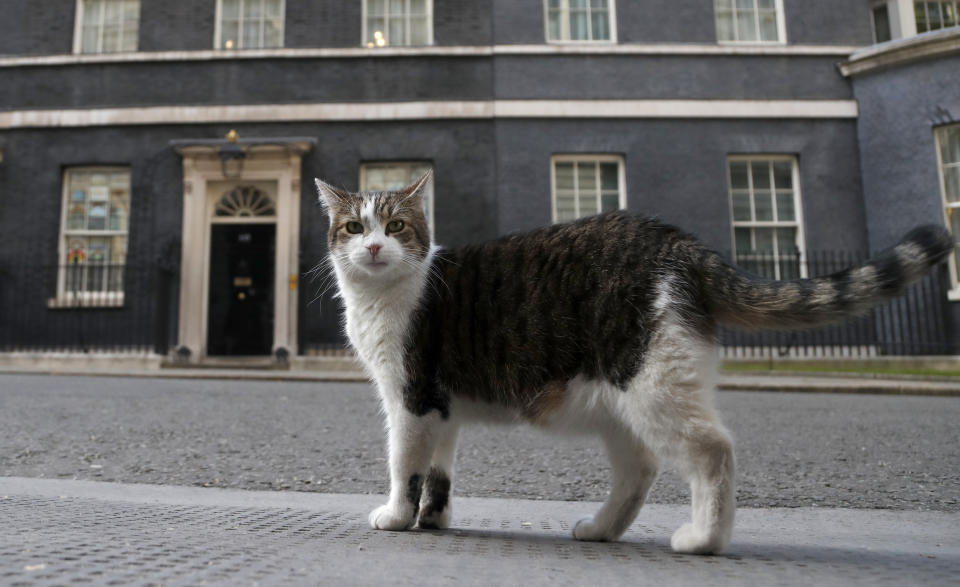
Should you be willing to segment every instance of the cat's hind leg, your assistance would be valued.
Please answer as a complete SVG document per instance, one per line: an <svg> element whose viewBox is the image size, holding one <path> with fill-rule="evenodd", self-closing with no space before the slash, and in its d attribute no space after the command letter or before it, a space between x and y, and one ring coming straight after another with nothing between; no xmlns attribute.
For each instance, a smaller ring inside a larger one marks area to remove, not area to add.
<svg viewBox="0 0 960 587"><path fill-rule="evenodd" d="M426 477L421 498L418 519L418 526L422 529L443 529L448 527L451 514L451 489L458 431L458 425L454 422L447 420L438 431L438 437L431 465Z"/></svg>
<svg viewBox="0 0 960 587"><path fill-rule="evenodd" d="M731 437L720 421L713 407L713 385L717 352L713 345L675 322L668 322L651 343L653 350L647 360L647 366L629 391L629 408L637 431L657 455L674 461L690 482L693 520L676 531L670 541L675 552L702 554L717 553L725 547L731 538L735 509L735 460Z"/></svg>
<svg viewBox="0 0 960 587"><path fill-rule="evenodd" d="M636 517L656 476L657 470L657 459L632 431L612 424L602 435L612 468L613 483L609 496L595 516L579 521L574 529L573 534L576 539L587 541L611 541L619 539Z"/></svg>

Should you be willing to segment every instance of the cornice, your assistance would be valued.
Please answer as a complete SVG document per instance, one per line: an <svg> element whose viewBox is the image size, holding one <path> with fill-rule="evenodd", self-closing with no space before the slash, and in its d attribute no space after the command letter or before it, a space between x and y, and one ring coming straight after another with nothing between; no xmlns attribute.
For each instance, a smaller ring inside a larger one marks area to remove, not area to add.
<svg viewBox="0 0 960 587"><path fill-rule="evenodd" d="M840 64L839 68L844 77L849 77L872 72L885 68L894 67L917 61L935 58L960 53L960 26L937 31L875 45L853 53L846 62Z"/></svg>

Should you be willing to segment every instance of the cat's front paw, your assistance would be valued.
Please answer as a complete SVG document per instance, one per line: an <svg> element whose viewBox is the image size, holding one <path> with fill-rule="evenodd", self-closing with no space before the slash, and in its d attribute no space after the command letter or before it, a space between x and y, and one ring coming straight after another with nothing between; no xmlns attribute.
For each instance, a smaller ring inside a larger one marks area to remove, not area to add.
<svg viewBox="0 0 960 587"><path fill-rule="evenodd" d="M408 529L412 526L414 521L412 513L408 511L410 508L395 508L390 504L386 504L372 511L369 516L369 521L370 525L373 529L400 531Z"/></svg>
<svg viewBox="0 0 960 587"><path fill-rule="evenodd" d="M616 540L619 536L610 536L609 529L602 527L595 522L594 518L585 518L578 521L575 526L573 531L573 535L576 540L585 541L609 541Z"/></svg>
<svg viewBox="0 0 960 587"><path fill-rule="evenodd" d="M678 553L693 554L716 554L720 552L724 546L724 541L721 537L711 536L706 533L698 531L693 524L688 523L684 525L675 532L671 539L671 546L674 551Z"/></svg>

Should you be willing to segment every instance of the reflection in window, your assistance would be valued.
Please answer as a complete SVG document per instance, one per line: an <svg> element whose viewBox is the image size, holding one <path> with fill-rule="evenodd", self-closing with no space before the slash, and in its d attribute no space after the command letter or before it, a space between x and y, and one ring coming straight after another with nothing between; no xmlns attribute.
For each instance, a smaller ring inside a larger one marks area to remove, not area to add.
<svg viewBox="0 0 960 587"><path fill-rule="evenodd" d="M123 269L126 261L130 196L130 170L115 168L74 168L65 172L64 191L64 221L61 232L61 254L60 291L68 293L89 292L122 292Z"/></svg>

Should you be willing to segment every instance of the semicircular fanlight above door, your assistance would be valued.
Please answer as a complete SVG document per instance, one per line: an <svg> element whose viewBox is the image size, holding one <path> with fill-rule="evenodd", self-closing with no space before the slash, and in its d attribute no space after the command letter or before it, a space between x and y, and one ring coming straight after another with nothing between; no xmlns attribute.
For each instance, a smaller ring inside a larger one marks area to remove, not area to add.
<svg viewBox="0 0 960 587"><path fill-rule="evenodd" d="M266 217L277 215L274 201L268 194L252 186L238 186L224 194L216 204L215 209L215 217Z"/></svg>

